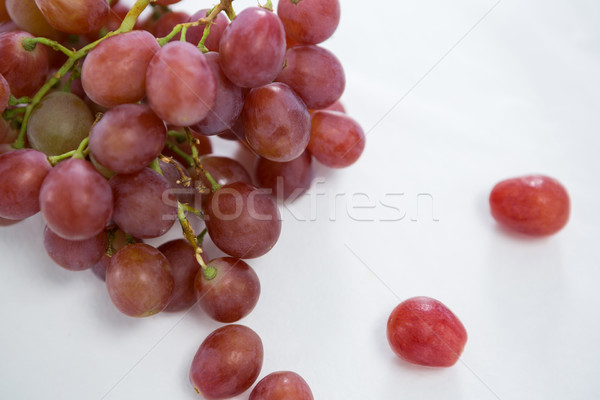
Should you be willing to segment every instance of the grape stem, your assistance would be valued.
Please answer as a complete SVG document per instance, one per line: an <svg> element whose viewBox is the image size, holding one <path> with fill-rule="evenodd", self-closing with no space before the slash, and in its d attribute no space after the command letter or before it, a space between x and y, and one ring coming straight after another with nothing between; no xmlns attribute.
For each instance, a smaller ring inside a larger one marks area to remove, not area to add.
<svg viewBox="0 0 600 400"><path fill-rule="evenodd" d="M65 47L59 43L50 39L42 37L37 37L33 38L27 38L23 40L22 45L25 50L29 51L33 51L36 47L38 43L40 43L52 48L53 50L62 52L68 57L73 57L75 52Z"/></svg>
<svg viewBox="0 0 600 400"><path fill-rule="evenodd" d="M11 106L16 106L22 104L26 104L30 102L31 101L29 97L25 97L17 98L15 97L11 94L9 98L9 102L8 105Z"/></svg>
<svg viewBox="0 0 600 400"><path fill-rule="evenodd" d="M186 127L185 130L191 150L192 150L192 156L197 172L201 172L204 174L211 185L211 191L215 192L222 187L203 166L199 159L199 153L196 146L198 143L197 139L195 139L191 133L190 129Z"/></svg>
<svg viewBox="0 0 600 400"><path fill-rule="evenodd" d="M162 176L163 176L163 173L159 163L159 159L157 158L152 161L152 163L148 167L155 171Z"/></svg>
<svg viewBox="0 0 600 400"><path fill-rule="evenodd" d="M73 150L63 154L55 156L49 156L48 159L49 163L53 166L55 166L62 161L70 158L74 158L85 159L89 153L89 148L87 147L89 143L89 137L85 137L80 144L76 150Z"/></svg>
<svg viewBox="0 0 600 400"><path fill-rule="evenodd" d="M25 144L25 136L29 119L33 110L47 93L51 89L60 81L60 79L68 73L78 61L84 57L100 43L106 39L117 34L131 31L140 15L152 0L137 0L124 19L121 25L117 30L110 32L105 36L91 43L77 51L73 52L56 42L43 38L34 38L36 43L41 43L56 49L59 46L67 50L70 54L68 59L63 65L36 93L27 107L18 137L13 144L13 148L18 149L22 149ZM25 39L24 43L28 40L33 39Z"/></svg>
<svg viewBox="0 0 600 400"><path fill-rule="evenodd" d="M194 249L195 257L198 263L201 267L203 272L204 277L208 280L214 279L216 275L216 270L212 267L207 266L202 257L203 250L202 249L198 242L198 239L195 234L191 225L185 216L186 208L182 203L178 202L178 209L177 211L178 219L182 228L183 232L185 238L188 242Z"/></svg>
<svg viewBox="0 0 600 400"><path fill-rule="evenodd" d="M221 11L224 11L231 21L235 16L232 6L233 0L221 0L219 4L214 7L207 16L196 21L178 24L173 29L167 36L157 39L160 46L164 46L165 45L178 34L181 33L181 40L185 42L185 35L188 28L197 26L204 25L203 37L198 46L204 53L208 51L205 46L204 43L210 31L210 27Z"/></svg>
<svg viewBox="0 0 600 400"><path fill-rule="evenodd" d="M168 148L181 157L188 163L190 167L194 167L194 161L193 157L186 153L182 150L176 145L172 143L168 142L166 142L166 147Z"/></svg>
<svg viewBox="0 0 600 400"><path fill-rule="evenodd" d="M185 174L185 173L179 164L173 160L173 158L165 156L161 154L160 153L159 158L162 162L167 163L174 165L178 172L180 176L180 179L176 182L179 184L183 184L185 188L186 187L190 187L191 185L191 178Z"/></svg>

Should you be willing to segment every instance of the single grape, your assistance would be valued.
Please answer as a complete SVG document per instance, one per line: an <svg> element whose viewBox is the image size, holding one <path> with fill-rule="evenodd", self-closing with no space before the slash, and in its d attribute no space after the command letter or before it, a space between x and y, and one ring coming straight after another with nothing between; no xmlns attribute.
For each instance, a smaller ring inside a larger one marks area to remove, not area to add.
<svg viewBox="0 0 600 400"><path fill-rule="evenodd" d="M196 46L186 42L171 42L158 51L150 62L146 75L146 90L149 104L159 117L168 123L179 126L189 126L197 123L207 116L209 112L215 105L217 89L216 79L213 72L204 55Z"/></svg>
<svg viewBox="0 0 600 400"><path fill-rule="evenodd" d="M272 12L260 7L249 7L238 14L225 30L221 38L219 50L221 66L226 76L236 85L242 87L258 87L272 82L283 68L286 48L285 37L283 26L277 15Z"/></svg>
<svg viewBox="0 0 600 400"><path fill-rule="evenodd" d="M37 45L33 51L27 51L22 45L24 39L33 37L30 33L20 31L0 33L0 72L8 82L12 93L16 97L31 96L42 86L46 79L48 73L49 63L47 49L42 45Z"/></svg>
<svg viewBox="0 0 600 400"><path fill-rule="evenodd" d="M467 340L467 333L462 323L445 305L434 299L427 297L414 297L402 302L392 311L387 324L387 337L392 350L401 358L408 362L424 366L447 367L454 365L462 353Z"/></svg>
<svg viewBox="0 0 600 400"><path fill-rule="evenodd" d="M185 310L196 304L195 279L201 267L195 257L195 253L193 247L186 241L182 239L177 239L163 244L157 249L163 253L170 263L174 280L174 287L172 297L165 311L175 312ZM204 252L201 257L206 261Z"/></svg>
<svg viewBox="0 0 600 400"><path fill-rule="evenodd" d="M188 22L189 18L190 17L188 13L181 11L172 11L164 14L159 17L154 28L154 34L157 38L161 38L166 36L170 34L174 27L178 24ZM170 41L179 41L181 37L180 33L176 34Z"/></svg>
<svg viewBox="0 0 600 400"><path fill-rule="evenodd" d="M285 28L286 34L293 40L299 43L306 44L317 44L322 42L329 38L334 32L339 24L340 16L340 7L339 0L304 0L300 1L295 4L290 0L279 0L277 12Z"/></svg>
<svg viewBox="0 0 600 400"><path fill-rule="evenodd" d="M43 182L52 168L45 155L38 151L30 149L24 149L7 153L0 155L0 217L13 220L21 220L29 217L40 211L39 195Z"/></svg>
<svg viewBox="0 0 600 400"><path fill-rule="evenodd" d="M313 156L320 162L325 165L332 168L343 168L351 165L358 160L364 149L365 145L365 135L359 124L345 114L333 111L317 111L312 114L312 125L310 141L308 145L308 149Z"/></svg>
<svg viewBox="0 0 600 400"><path fill-rule="evenodd" d="M164 123L148 106L139 104L123 104L111 109L105 113L101 120L94 125L90 134L89 148L95 159L102 165L112 171L126 174L141 170L150 164L160 153L166 143L167 131Z"/></svg>
<svg viewBox="0 0 600 400"><path fill-rule="evenodd" d="M174 283L169 262L163 254L152 246L145 244L131 244L118 251L112 258L106 273L106 284L109 295L113 303L123 314L133 317L147 317L155 314L165 309L172 296Z"/></svg>
<svg viewBox="0 0 600 400"><path fill-rule="evenodd" d="M301 376L294 372L290 371L278 371L270 374L260 380L250 394L249 400L313 400L313 394L308 384Z"/></svg>
<svg viewBox="0 0 600 400"><path fill-rule="evenodd" d="M27 128L27 138L31 147L50 156L56 156L77 149L82 140L88 137L94 120L91 112L83 100L74 94L66 92L52 92L44 97L32 113Z"/></svg>
<svg viewBox="0 0 600 400"><path fill-rule="evenodd" d="M58 31L48 23L35 3L35 0L6 0L6 8L11 19L19 28L35 36L40 36L49 38L55 40L61 40L65 35Z"/></svg>
<svg viewBox="0 0 600 400"><path fill-rule="evenodd" d="M51 170L42 185L39 197L42 214L49 228L55 233L65 239L72 240L84 240L92 238L104 230L111 217L113 209L113 196L110 186L89 162L79 159L70 159L60 163Z"/></svg>
<svg viewBox="0 0 600 400"><path fill-rule="evenodd" d="M240 325L227 325L212 332L201 344L192 362L189 375L191 383L196 391L206 399L227 399L240 394L249 389L256 380L262 367L264 350L261 339L254 331L247 327Z"/></svg>
<svg viewBox="0 0 600 400"><path fill-rule="evenodd" d="M279 211L275 202L271 197L250 184L242 182L236 182L224 186L210 195L206 208L205 219L206 226L209 235L217 247L229 255L241 259L255 258L264 255L274 246L278 239L281 231L281 223Z"/></svg>
<svg viewBox="0 0 600 400"><path fill-rule="evenodd" d="M60 31L76 35L91 33L100 29L108 18L110 7L107 0L35 0L35 2L46 19L52 26Z"/></svg>
<svg viewBox="0 0 600 400"><path fill-rule="evenodd" d="M102 231L97 235L89 239L78 241L66 240L57 235L46 226L44 230L44 246L48 254L56 264L68 270L75 271L81 271L91 268L100 261L103 256L107 246L107 240L106 231Z"/></svg>
<svg viewBox="0 0 600 400"><path fill-rule="evenodd" d="M287 84L295 91L310 109L322 109L331 105L340 98L344 91L345 85L345 76L343 68L339 60L329 51L316 45L295 46L286 52L286 63L284 68L278 76L277 81Z"/></svg>
<svg viewBox="0 0 600 400"><path fill-rule="evenodd" d="M8 106L9 101L10 97L10 87L8 83L2 74L0 74L0 113L3 113ZM1 118L4 123L7 122L2 118Z"/></svg>
<svg viewBox="0 0 600 400"><path fill-rule="evenodd" d="M208 52L205 56L216 78L217 86L217 92L215 104L206 117L198 123L193 126L194 130L205 135L215 135L229 128L234 125L240 115L244 102L244 96L241 88L233 84L225 75L221 69L219 61L219 54L214 52Z"/></svg>
<svg viewBox="0 0 600 400"><path fill-rule="evenodd" d="M554 234L560 230L567 224L570 213L570 199L565 187L553 178L541 175L531 175L502 181L493 188L489 198L491 213L498 223L515 231L534 236L544 236Z"/></svg>
<svg viewBox="0 0 600 400"><path fill-rule="evenodd" d="M204 44L211 51L218 52L220 40L224 31L227 27L229 23L228 19L223 13L219 13L211 25L209 34ZM204 31L205 25L200 25L198 26L189 28L187 32L186 40L191 43L197 46L202 38ZM208 16L209 9L202 9L191 16L188 21L192 23Z"/></svg>
<svg viewBox="0 0 600 400"><path fill-rule="evenodd" d="M156 40L150 33L143 31L133 31L113 36L103 41L88 54L83 64L81 81L85 92L93 102L106 107L113 107L120 104L135 103L143 99L146 91L146 71L153 56L160 48Z"/></svg>
<svg viewBox="0 0 600 400"><path fill-rule="evenodd" d="M153 170L147 168L132 174L118 174L112 177L109 182L115 196L113 219L118 226L130 235L142 238L154 238L164 235L172 226L176 219L176 200L170 193L170 186L166 179Z"/></svg>
<svg viewBox="0 0 600 400"><path fill-rule="evenodd" d="M263 188L270 189L275 197L282 200L295 199L306 191L310 187L313 178L312 161L312 155L306 150L301 156L292 161L281 163L268 160L260 157L257 163L255 172L258 183Z"/></svg>
<svg viewBox="0 0 600 400"><path fill-rule="evenodd" d="M260 294L260 284L257 274L248 264L241 260L229 256L212 260L206 264L208 268L213 270L217 274L209 280L201 270L197 275L195 281L195 288L199 306L212 318L220 322L227 323L237 322L251 312L257 304Z"/></svg>
<svg viewBox="0 0 600 400"><path fill-rule="evenodd" d="M300 156L305 150L310 139L311 121L306 105L290 87L282 83L273 83L259 88L252 89L246 98L242 115L246 138L249 144L260 156L274 161L283 162L290 161Z"/></svg>

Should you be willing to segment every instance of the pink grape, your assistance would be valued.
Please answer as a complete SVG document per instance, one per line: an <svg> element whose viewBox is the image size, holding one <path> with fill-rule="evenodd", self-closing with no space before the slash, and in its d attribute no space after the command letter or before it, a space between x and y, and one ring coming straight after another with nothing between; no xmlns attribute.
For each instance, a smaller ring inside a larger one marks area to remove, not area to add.
<svg viewBox="0 0 600 400"><path fill-rule="evenodd" d="M205 46L211 51L218 52L220 40L224 31L227 27L229 23L228 19L223 13L219 13L210 28L210 32L205 42ZM191 43L197 46L202 38L204 31L205 25L200 25L198 26L189 28L187 32L186 40ZM194 22L206 17L210 9L202 9L194 14L189 18L189 22Z"/></svg>
<svg viewBox="0 0 600 400"><path fill-rule="evenodd" d="M311 389L304 379L296 373L291 371L280 371L269 374L265 377L255 386L250 395L249 400L314 400Z"/></svg>
<svg viewBox="0 0 600 400"><path fill-rule="evenodd" d="M54 233L46 226L44 230L44 246L49 256L60 266L68 270L75 271L81 271L91 268L100 261L103 256L107 246L107 240L106 231L102 231L97 235L87 240L73 241L64 239Z"/></svg>
<svg viewBox="0 0 600 400"><path fill-rule="evenodd" d="M49 66L48 53L44 45L36 45L35 49L31 51L26 51L22 45L24 39L33 38L31 34L21 31L0 33L0 72L9 84L12 94L16 97L30 96L34 94L36 90L42 86L46 78Z"/></svg>
<svg viewBox="0 0 600 400"><path fill-rule="evenodd" d="M52 26L60 31L76 35L91 33L100 29L108 18L110 9L108 2L105 0L35 0L35 2L46 19Z"/></svg>
<svg viewBox="0 0 600 400"><path fill-rule="evenodd" d="M271 190L273 195L279 199L285 200L294 199L305 192L310 187L313 178L312 161L312 155L306 150L301 156L292 161L281 163L261 158L257 161L255 175L260 186Z"/></svg>
<svg viewBox="0 0 600 400"><path fill-rule="evenodd" d="M311 138L307 148L313 156L320 162L325 165L332 168L343 168L351 165L358 160L364 149L365 145L365 136L364 132L358 123L343 113L332 111L317 111L312 114L312 121Z"/></svg>
<svg viewBox="0 0 600 400"><path fill-rule="evenodd" d="M306 44L317 44L322 42L329 38L334 32L339 24L340 16L340 7L339 0L301 0L295 4L289 0L279 0L277 12L281 19L287 34L291 39L299 43Z"/></svg>

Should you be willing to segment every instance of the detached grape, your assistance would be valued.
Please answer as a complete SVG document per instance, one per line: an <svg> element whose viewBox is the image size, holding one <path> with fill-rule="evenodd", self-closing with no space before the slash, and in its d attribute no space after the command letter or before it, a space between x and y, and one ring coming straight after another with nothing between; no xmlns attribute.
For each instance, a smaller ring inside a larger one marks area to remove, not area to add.
<svg viewBox="0 0 600 400"><path fill-rule="evenodd" d="M265 377L255 386L250 395L249 400L313 400L313 396L309 386L303 378L295 372L289 371L280 371L269 374Z"/></svg>

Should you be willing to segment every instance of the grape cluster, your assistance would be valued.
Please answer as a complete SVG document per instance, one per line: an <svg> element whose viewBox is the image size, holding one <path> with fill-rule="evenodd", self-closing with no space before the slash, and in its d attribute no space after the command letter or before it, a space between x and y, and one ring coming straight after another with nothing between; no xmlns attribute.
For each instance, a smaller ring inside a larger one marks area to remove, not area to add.
<svg viewBox="0 0 600 400"><path fill-rule="evenodd" d="M104 281L115 308L130 317L146 317L162 311L181 311L197 305L219 323L235 323L250 313L257 303L261 289L257 274L245 260L268 254L279 239L282 223L275 198L291 199L309 188L312 179L313 157L330 168L348 167L360 157L365 145L365 135L358 123L348 116L339 101L345 87L344 69L334 54L318 45L334 33L340 18L339 0L281 0L275 13L270 2L235 13L230 0L223 0L211 9L202 9L191 16L167 8L178 0L137 0L132 7L108 0L0 0L0 216L3 225L41 213L45 221L44 246L50 257L61 267L75 272L90 269ZM247 326L226 325L205 338L192 363L189 377L195 389L207 399L230 398L253 386L262 368L263 346L259 336ZM297 374L285 370L269 375L255 387L250 399L312 400L308 384ZM237 160L212 154L209 135L237 141L256 153L255 180ZM163 236L178 221L184 237L153 248L142 240ZM202 250L205 233L228 256L211 259ZM203 218L206 228L202 233L194 232L192 219ZM149 5L153 8L147 20L139 17Z"/></svg>

